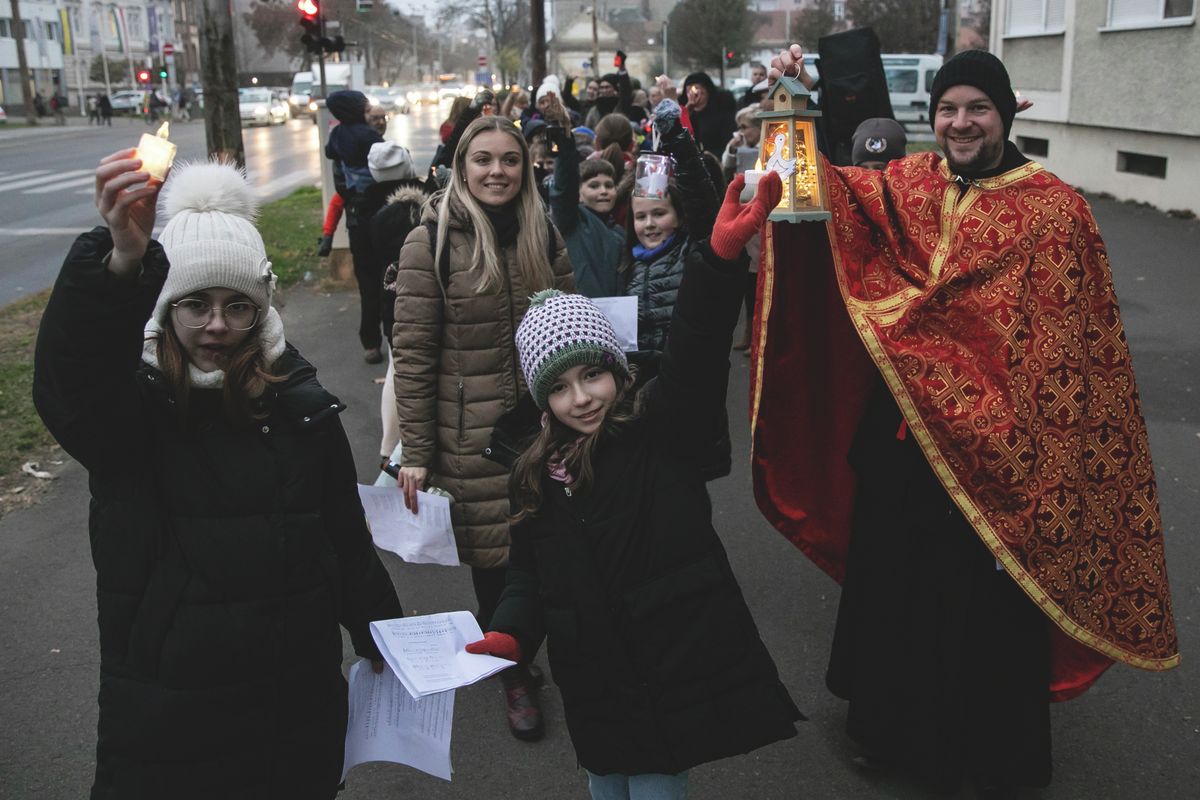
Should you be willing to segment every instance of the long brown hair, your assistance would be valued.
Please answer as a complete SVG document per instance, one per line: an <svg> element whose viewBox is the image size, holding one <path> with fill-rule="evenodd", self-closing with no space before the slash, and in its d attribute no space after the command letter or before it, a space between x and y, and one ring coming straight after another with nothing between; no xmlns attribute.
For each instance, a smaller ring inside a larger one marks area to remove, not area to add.
<svg viewBox="0 0 1200 800"><path fill-rule="evenodd" d="M222 393L222 404L227 417L231 422L242 423L265 418L269 412L257 402L269 385L283 381L286 377L273 374L267 361L261 338L256 331L245 339L230 356L225 372ZM177 412L181 421L187 418L190 393L189 360L169 318L157 340L157 356L160 369L173 392Z"/></svg>
<svg viewBox="0 0 1200 800"><path fill-rule="evenodd" d="M470 258L472 272L476 272L476 294L494 291L504 285L504 275L494 230L480 203L471 194L466 184L465 163L473 139L485 132L498 131L508 134L517 145L523 164L521 188L516 199L519 228L517 239L517 268L531 292L554 287L554 276L546 246L549 234L547 217L539 195L528 146L519 129L508 119L496 115L477 118L465 130L454 153L452 176L448 186L429 202L440 199L434 263L440 263L441 255L448 243L451 203L465 209L473 231L473 246Z"/></svg>
<svg viewBox="0 0 1200 800"><path fill-rule="evenodd" d="M600 119L595 128L595 146L601 152L599 157L611 164L614 170L614 181L619 183L627 170L627 155L633 147L633 130L627 117L620 113L611 113Z"/></svg>
<svg viewBox="0 0 1200 800"><path fill-rule="evenodd" d="M579 437L579 433L560 422L553 413L548 411L545 425L515 463L509 477L509 492L519 509L508 517L513 524L536 515L542 506L542 480L547 470L547 462L563 448L568 446ZM615 437L637 418L641 411L633 387L636 368L630 364L631 376L620 389L617 396L599 428L584 439L567 464L569 471L578 477L571 486L573 492L587 492L594 478L593 458L595 449L601 441ZM614 372L614 377L620 384L620 379Z"/></svg>

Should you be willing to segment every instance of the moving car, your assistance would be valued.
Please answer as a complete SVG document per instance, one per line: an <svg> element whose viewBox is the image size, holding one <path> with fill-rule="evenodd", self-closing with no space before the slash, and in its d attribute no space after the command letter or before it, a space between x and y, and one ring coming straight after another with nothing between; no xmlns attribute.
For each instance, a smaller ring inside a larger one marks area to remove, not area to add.
<svg viewBox="0 0 1200 800"><path fill-rule="evenodd" d="M248 125L262 125L283 124L291 117L287 101L268 88L251 87L238 89L240 116L242 123Z"/></svg>

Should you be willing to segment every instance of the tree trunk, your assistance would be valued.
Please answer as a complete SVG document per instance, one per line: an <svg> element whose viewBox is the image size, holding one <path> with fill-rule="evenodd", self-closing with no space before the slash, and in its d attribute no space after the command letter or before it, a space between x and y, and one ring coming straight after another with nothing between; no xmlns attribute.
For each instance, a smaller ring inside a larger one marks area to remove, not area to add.
<svg viewBox="0 0 1200 800"><path fill-rule="evenodd" d="M24 46L25 32L25 25L20 15L19 0L11 0L12 16L12 33L15 40L18 62L19 79L21 83L23 105L28 125L35 126L39 123L34 107L30 75Z"/></svg>
<svg viewBox="0 0 1200 800"><path fill-rule="evenodd" d="M532 40L531 49L532 71L532 86L539 87L546 75L546 48L544 3L540 0L531 0Z"/></svg>
<svg viewBox="0 0 1200 800"><path fill-rule="evenodd" d="M238 72L233 33L233 21L228 0L197 0L198 22L201 53L202 84L204 91L205 123L207 150L209 157L216 156L234 163L241 169L245 166L238 97Z"/></svg>

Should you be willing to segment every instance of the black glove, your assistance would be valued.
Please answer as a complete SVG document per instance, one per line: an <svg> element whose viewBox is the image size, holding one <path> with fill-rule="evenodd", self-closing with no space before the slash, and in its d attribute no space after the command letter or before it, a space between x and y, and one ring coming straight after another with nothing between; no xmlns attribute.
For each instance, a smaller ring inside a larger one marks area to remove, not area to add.
<svg viewBox="0 0 1200 800"><path fill-rule="evenodd" d="M627 56L625 52L618 50L614 58L614 66L619 70L624 69Z"/></svg>
<svg viewBox="0 0 1200 800"><path fill-rule="evenodd" d="M495 94L490 90L485 89L477 94L471 103L470 108L475 111L480 111L486 105L495 105Z"/></svg>
<svg viewBox="0 0 1200 800"><path fill-rule="evenodd" d="M317 253L319 257L325 257L330 255L332 248L332 241L333 237L331 235L320 237L318 241L319 245Z"/></svg>
<svg viewBox="0 0 1200 800"><path fill-rule="evenodd" d="M555 147L552 152L556 152L568 144L572 136L571 130L557 123L551 123L546 126L545 130L548 141Z"/></svg>

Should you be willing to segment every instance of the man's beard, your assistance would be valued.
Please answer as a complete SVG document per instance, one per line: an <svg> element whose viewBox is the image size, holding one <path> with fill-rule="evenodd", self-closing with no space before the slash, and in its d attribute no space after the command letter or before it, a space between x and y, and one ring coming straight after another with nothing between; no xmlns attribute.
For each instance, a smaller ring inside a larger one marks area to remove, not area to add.
<svg viewBox="0 0 1200 800"><path fill-rule="evenodd" d="M993 141L984 138L973 156L966 160L961 162L954 158L950 148L944 148L948 165L956 174L968 174L982 172L999 164L1002 158L1004 150L1004 139L997 139Z"/></svg>

